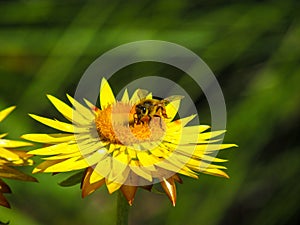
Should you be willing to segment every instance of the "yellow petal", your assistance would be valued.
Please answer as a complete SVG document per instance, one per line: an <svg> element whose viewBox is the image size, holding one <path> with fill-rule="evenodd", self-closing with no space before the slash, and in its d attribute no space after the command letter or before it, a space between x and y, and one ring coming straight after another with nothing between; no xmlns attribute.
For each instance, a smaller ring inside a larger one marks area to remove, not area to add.
<svg viewBox="0 0 300 225"><path fill-rule="evenodd" d="M137 155L136 150L133 149L129 147L127 147L127 152L130 159L133 160L137 159Z"/></svg>
<svg viewBox="0 0 300 225"><path fill-rule="evenodd" d="M6 134L8 133L3 133L5 134L0 134L0 139L8 135Z"/></svg>
<svg viewBox="0 0 300 225"><path fill-rule="evenodd" d="M10 140L4 139L0 139L0 146L4 148L15 148L19 147L32 146L32 144L27 142L19 141Z"/></svg>
<svg viewBox="0 0 300 225"><path fill-rule="evenodd" d="M59 130L71 133L74 133L74 126L71 124L70 124L56 120L54 120L47 118L31 114L29 114L32 118L46 125L56 129Z"/></svg>
<svg viewBox="0 0 300 225"><path fill-rule="evenodd" d="M193 157L199 159L199 160L203 160L209 162L227 162L228 160L218 158L213 156L205 155L201 155L200 157L193 155Z"/></svg>
<svg viewBox="0 0 300 225"><path fill-rule="evenodd" d="M10 161L14 160L18 160L21 158L18 155L4 148L0 147L0 158L5 158L5 159Z"/></svg>
<svg viewBox="0 0 300 225"><path fill-rule="evenodd" d="M114 104L115 102L115 98L113 93L109 84L105 78L103 78L101 83L100 92L100 102L101 108L102 110L110 105Z"/></svg>
<svg viewBox="0 0 300 225"><path fill-rule="evenodd" d="M86 99L84 99L84 101L88 107L91 111L93 113L97 107L89 101Z"/></svg>
<svg viewBox="0 0 300 225"><path fill-rule="evenodd" d="M146 98L148 91L146 94L146 91L142 89L137 89L133 94L130 100L130 103L135 104L139 102L143 99Z"/></svg>
<svg viewBox="0 0 300 225"><path fill-rule="evenodd" d="M129 97L127 87L124 92L122 97L121 102L128 103L129 101Z"/></svg>
<svg viewBox="0 0 300 225"><path fill-rule="evenodd" d="M63 142L74 141L75 139L74 135L72 134L40 134L36 133L38 134L26 134L21 136L21 138L31 141L40 143L55 144L61 143Z"/></svg>
<svg viewBox="0 0 300 225"><path fill-rule="evenodd" d="M197 126L192 126L184 127L183 129L183 133L187 135L192 134L194 134L201 133L210 128L210 126L206 125L195 125Z"/></svg>
<svg viewBox="0 0 300 225"><path fill-rule="evenodd" d="M131 170L136 174L142 178L143 178L151 182L152 182L152 177L150 171L149 171L143 167L137 166L130 166Z"/></svg>
<svg viewBox="0 0 300 225"><path fill-rule="evenodd" d="M145 99L152 99L153 98L152 93L153 92L149 92L146 96Z"/></svg>
<svg viewBox="0 0 300 225"><path fill-rule="evenodd" d="M84 106L72 97L69 95L67 95L67 97L71 103L75 108L77 112L83 116L85 118L89 120L90 120L90 119L95 117L94 113L91 108L88 108ZM89 101L85 100L86 103Z"/></svg>
<svg viewBox="0 0 300 225"><path fill-rule="evenodd" d="M180 119L166 124L167 126L167 132L170 133L174 132L179 131L187 124L196 117L196 115L193 115L183 118Z"/></svg>
<svg viewBox="0 0 300 225"><path fill-rule="evenodd" d="M0 112L0 122L8 116L16 107L14 106L10 106L12 107L9 107L1 111Z"/></svg>
<svg viewBox="0 0 300 225"><path fill-rule="evenodd" d="M189 167L184 167L177 172L183 175L191 177L196 179L198 178L197 173L196 173L188 168Z"/></svg>
<svg viewBox="0 0 300 225"><path fill-rule="evenodd" d="M171 102L167 105L166 106L166 111L168 118L169 121L172 121L176 115L180 106L180 104L181 100L176 100Z"/></svg>
<svg viewBox="0 0 300 225"><path fill-rule="evenodd" d="M139 152L138 152L137 156L141 164L145 167L152 166L159 162L160 160L159 158L153 155L148 153L149 152L141 151Z"/></svg>
<svg viewBox="0 0 300 225"><path fill-rule="evenodd" d="M97 163L96 167L93 169L98 173L95 173L93 172L90 178L90 183L94 183L99 180L99 175L106 177L109 173L110 172L112 167L111 166L111 159L112 158L108 157L103 160Z"/></svg>
<svg viewBox="0 0 300 225"><path fill-rule="evenodd" d="M92 154L88 156L86 156L81 160L84 160L91 166L95 165L96 163L100 163L101 161L102 160L106 158L107 158L107 154L104 152L101 151L97 151Z"/></svg>
<svg viewBox="0 0 300 225"><path fill-rule="evenodd" d="M89 177L89 183L92 184L104 179L105 177L100 174L95 170L93 168L93 170L90 176Z"/></svg>
<svg viewBox="0 0 300 225"><path fill-rule="evenodd" d="M120 162L116 160L115 159L112 163L112 167L110 172L107 177L107 180L112 181L116 183L120 183L123 184L127 179L128 175L130 171L129 166L126 164Z"/></svg>
<svg viewBox="0 0 300 225"><path fill-rule="evenodd" d="M72 121L72 117L73 109L68 105L55 97L51 95L47 95L48 98L58 111L65 117L70 121Z"/></svg>
<svg viewBox="0 0 300 225"><path fill-rule="evenodd" d="M174 156L172 156L167 159L163 160L156 165L162 168L167 170L172 171L175 173L180 173L184 175L196 178L198 178L197 174L188 168L189 167L184 166L182 162L178 162L178 160L176 160Z"/></svg>
<svg viewBox="0 0 300 225"><path fill-rule="evenodd" d="M77 170L89 167L90 165L84 160L82 160L76 161L82 157L73 157L75 158L71 158L58 163L50 166L45 169L44 172L65 172L70 171Z"/></svg>
<svg viewBox="0 0 300 225"><path fill-rule="evenodd" d="M106 185L109 192L111 194L117 190L122 186L122 183L118 183L116 182L110 181L106 179Z"/></svg>
<svg viewBox="0 0 300 225"><path fill-rule="evenodd" d="M63 161L64 160L55 160L51 161L45 161L41 163L36 167L33 169L32 173L36 173L43 172L49 167L53 165Z"/></svg>
<svg viewBox="0 0 300 225"><path fill-rule="evenodd" d="M208 169L204 171L203 172L203 173L215 176L226 177L224 178L229 178L229 177L224 171L217 169Z"/></svg>
<svg viewBox="0 0 300 225"><path fill-rule="evenodd" d="M88 121L84 118L75 110L65 103L58 99L50 95L47 95L48 98L60 113L66 118L70 121L75 123L78 124L86 124L90 121Z"/></svg>
<svg viewBox="0 0 300 225"><path fill-rule="evenodd" d="M83 144L79 143L79 145L78 143L79 149L82 155L88 155L92 153L97 151L100 155L100 153L103 154L103 155L108 153L107 148L105 147L107 144L108 143L98 142L91 142L87 144Z"/></svg>
<svg viewBox="0 0 300 225"><path fill-rule="evenodd" d="M194 115L189 116L181 119L179 120L181 124L181 126L185 127L183 126L185 126L192 120L196 117L195 113Z"/></svg>
<svg viewBox="0 0 300 225"><path fill-rule="evenodd" d="M190 159L186 165L187 166L193 170L197 171L198 172L202 172L208 169L226 169L226 167L219 165L211 164L201 160L194 159Z"/></svg>
<svg viewBox="0 0 300 225"><path fill-rule="evenodd" d="M155 157L162 158L168 158L170 154L170 152L165 149L167 148L158 147L156 148L155 148L151 150L151 155L152 153Z"/></svg>
<svg viewBox="0 0 300 225"><path fill-rule="evenodd" d="M66 153L62 154L61 154L53 156L42 158L44 160L55 160L66 159L70 158L77 157L81 156L81 153L79 152L74 152L76 153L64 154Z"/></svg>
<svg viewBox="0 0 300 225"><path fill-rule="evenodd" d="M49 155L64 154L68 154L76 152L79 152L78 147L76 144L62 143L60 144L54 145L46 147L33 150L28 152L28 154L39 155Z"/></svg>
<svg viewBox="0 0 300 225"><path fill-rule="evenodd" d="M175 150L186 155L193 155L196 157L203 157L204 154L209 154L216 151L233 147L237 147L236 146L235 144L193 144L189 145L181 145Z"/></svg>
<svg viewBox="0 0 300 225"><path fill-rule="evenodd" d="M199 136L199 140L205 140L209 139L214 138L225 133L227 131L223 130L218 130L220 131L215 131L203 133L202 132Z"/></svg>
<svg viewBox="0 0 300 225"><path fill-rule="evenodd" d="M128 165L128 164L130 160L129 156L128 155L123 152L125 151L119 151L119 152L118 154L114 154L113 157L114 159L123 164Z"/></svg>

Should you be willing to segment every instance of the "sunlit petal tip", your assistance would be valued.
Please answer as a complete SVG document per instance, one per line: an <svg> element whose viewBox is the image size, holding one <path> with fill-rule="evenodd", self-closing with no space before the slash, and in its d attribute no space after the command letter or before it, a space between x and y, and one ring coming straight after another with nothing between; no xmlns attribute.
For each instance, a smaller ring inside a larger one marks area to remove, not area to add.
<svg viewBox="0 0 300 225"><path fill-rule="evenodd" d="M42 169L36 168L34 168L32 172L32 174L34 174L42 172Z"/></svg>
<svg viewBox="0 0 300 225"><path fill-rule="evenodd" d="M1 139L0 146L0 147L5 148L16 148L21 147L32 146L33 144L28 142L20 141L11 140L7 139Z"/></svg>
<svg viewBox="0 0 300 225"><path fill-rule="evenodd" d="M71 124L59 121L55 119L51 119L44 117L32 114L30 114L28 115L39 122L44 124L48 126L56 129L59 130L71 133L74 133L74 129L73 124Z"/></svg>
<svg viewBox="0 0 300 225"><path fill-rule="evenodd" d="M57 99L57 98L50 94L46 94L46 96L51 102L51 99Z"/></svg>
<svg viewBox="0 0 300 225"><path fill-rule="evenodd" d="M121 99L121 102L128 103L129 101L129 96L127 88L124 90L124 91L123 95Z"/></svg>
<svg viewBox="0 0 300 225"><path fill-rule="evenodd" d="M197 116L197 114L193 114L189 116L178 120L176 120L172 123L179 124L183 127L184 127Z"/></svg>
<svg viewBox="0 0 300 225"><path fill-rule="evenodd" d="M37 115L30 113L28 113L28 115L34 119L34 117Z"/></svg>
<svg viewBox="0 0 300 225"><path fill-rule="evenodd" d="M101 109L105 109L106 107L115 103L116 101L113 93L111 88L109 84L105 78L102 78L100 90L100 101Z"/></svg>
<svg viewBox="0 0 300 225"><path fill-rule="evenodd" d="M230 178L228 174L221 170L217 169L208 169L202 173L205 173L211 175L225 178L229 179Z"/></svg>
<svg viewBox="0 0 300 225"><path fill-rule="evenodd" d="M0 134L0 139L3 138L9 134L7 133L2 133L4 134Z"/></svg>
<svg viewBox="0 0 300 225"><path fill-rule="evenodd" d="M171 103L166 106L166 110L168 115L168 120L172 121L178 112L180 106L181 100L179 99L171 102L169 102Z"/></svg>
<svg viewBox="0 0 300 225"><path fill-rule="evenodd" d="M171 177L166 179L165 178L161 181L161 185L164 190L165 191L173 206L177 205L176 204L177 193L176 192L176 186L173 178Z"/></svg>
<svg viewBox="0 0 300 225"><path fill-rule="evenodd" d="M5 109L0 111L0 122L6 118L16 107L17 106L11 106Z"/></svg>

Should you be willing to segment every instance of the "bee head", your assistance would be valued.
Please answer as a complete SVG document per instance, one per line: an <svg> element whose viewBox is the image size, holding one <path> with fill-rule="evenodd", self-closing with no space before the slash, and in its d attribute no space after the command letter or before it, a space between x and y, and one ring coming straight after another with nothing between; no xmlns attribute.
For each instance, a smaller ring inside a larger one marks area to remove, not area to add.
<svg viewBox="0 0 300 225"><path fill-rule="evenodd" d="M142 105L137 105L136 108L136 113L140 115L144 115L143 116L148 114L149 110L146 106Z"/></svg>

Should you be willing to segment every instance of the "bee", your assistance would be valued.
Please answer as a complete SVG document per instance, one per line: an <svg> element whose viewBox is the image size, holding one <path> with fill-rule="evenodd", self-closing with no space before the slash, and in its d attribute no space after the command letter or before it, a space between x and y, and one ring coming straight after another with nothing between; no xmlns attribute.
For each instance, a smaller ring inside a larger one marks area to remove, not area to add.
<svg viewBox="0 0 300 225"><path fill-rule="evenodd" d="M151 120L155 117L164 118L168 119L168 116L166 111L166 107L170 102L184 98L181 96L172 96L164 99L158 98L147 99L146 97L141 97L141 95L145 96L146 95L144 90L141 90L141 92L139 96L142 99L132 107L131 113L133 114L134 124L145 124L145 123L149 124Z"/></svg>

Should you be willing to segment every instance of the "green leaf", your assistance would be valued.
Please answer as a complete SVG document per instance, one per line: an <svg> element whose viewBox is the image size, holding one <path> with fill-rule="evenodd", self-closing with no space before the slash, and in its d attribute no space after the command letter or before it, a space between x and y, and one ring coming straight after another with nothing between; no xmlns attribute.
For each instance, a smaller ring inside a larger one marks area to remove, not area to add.
<svg viewBox="0 0 300 225"><path fill-rule="evenodd" d="M84 170L83 170L79 172L75 174L74 174L63 181L59 183L59 185L64 187L68 187L76 185L81 182L84 174Z"/></svg>

